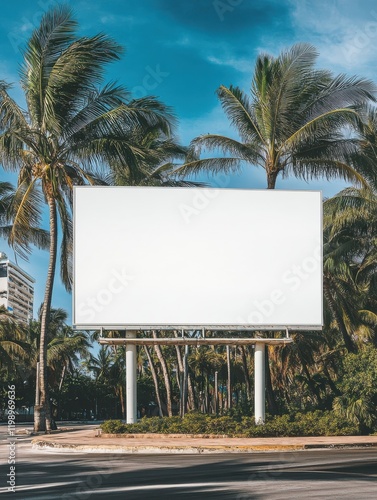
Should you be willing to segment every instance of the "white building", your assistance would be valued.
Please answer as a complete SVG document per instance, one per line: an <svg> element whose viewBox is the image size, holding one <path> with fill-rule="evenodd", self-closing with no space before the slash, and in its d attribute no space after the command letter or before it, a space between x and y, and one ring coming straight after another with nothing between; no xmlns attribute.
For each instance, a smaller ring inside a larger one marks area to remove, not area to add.
<svg viewBox="0 0 377 500"><path fill-rule="evenodd" d="M35 280L19 267L10 261L5 253L0 252L0 307L2 306L18 320L27 323L33 318L33 309L34 287Z"/></svg>

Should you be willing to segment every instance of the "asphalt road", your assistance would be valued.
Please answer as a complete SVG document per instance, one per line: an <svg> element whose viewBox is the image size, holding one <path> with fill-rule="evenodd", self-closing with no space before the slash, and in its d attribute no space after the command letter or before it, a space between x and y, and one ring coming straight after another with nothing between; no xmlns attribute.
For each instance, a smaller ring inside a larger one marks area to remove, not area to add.
<svg viewBox="0 0 377 500"><path fill-rule="evenodd" d="M0 436L0 483L2 499L15 498L28 500L119 499L135 500L148 499L234 499L238 500L265 499L351 499L377 499L377 453L375 448L319 450L313 451L211 455L114 455L43 452L31 449L29 436L18 436L16 444L16 493L7 492L5 488L10 465L7 463L9 448L6 436Z"/></svg>

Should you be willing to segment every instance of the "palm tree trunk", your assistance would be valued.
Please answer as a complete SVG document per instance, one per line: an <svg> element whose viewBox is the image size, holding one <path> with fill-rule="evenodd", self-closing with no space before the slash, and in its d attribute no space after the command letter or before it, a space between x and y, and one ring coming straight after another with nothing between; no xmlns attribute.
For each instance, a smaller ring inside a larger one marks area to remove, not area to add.
<svg viewBox="0 0 377 500"><path fill-rule="evenodd" d="M189 373L187 373L188 396L188 405L190 410L192 411L196 410L195 397L195 395L191 377Z"/></svg>
<svg viewBox="0 0 377 500"><path fill-rule="evenodd" d="M231 376L231 372L230 351L230 346L228 345L226 346L227 364L227 396L228 396L227 401L228 411L232 406L232 395Z"/></svg>
<svg viewBox="0 0 377 500"><path fill-rule="evenodd" d="M122 417L125 421L126 419L126 412L124 398L124 394L123 387L124 386L120 385L119 390L119 394L121 406Z"/></svg>
<svg viewBox="0 0 377 500"><path fill-rule="evenodd" d="M332 379L327 367L324 364L324 373L327 379L329 385L331 389L336 396L339 396L341 393L339 389L337 387Z"/></svg>
<svg viewBox="0 0 377 500"><path fill-rule="evenodd" d="M183 390L183 373L184 371L182 357L179 346L175 344L175 348L177 357L177 372L176 370L177 378L177 382L178 388L180 392L180 413L182 413Z"/></svg>
<svg viewBox="0 0 377 500"><path fill-rule="evenodd" d="M155 344L154 348L157 356L161 365L162 371L163 373L166 392L166 399L168 416L172 416L172 405L171 388L170 379L166 362L159 346ZM153 329L152 334L153 338L157 338L156 332Z"/></svg>
<svg viewBox="0 0 377 500"><path fill-rule="evenodd" d="M244 375L246 387L246 393L248 402L249 401L251 400L251 384L247 363L246 353L245 350L245 346L240 346L242 364Z"/></svg>
<svg viewBox="0 0 377 500"><path fill-rule="evenodd" d="M269 353L268 346L265 350L265 361L266 393L268 406L269 410L272 415L277 415L278 411L275 395L273 390L271 378L271 374L269 360Z"/></svg>
<svg viewBox="0 0 377 500"><path fill-rule="evenodd" d="M35 405L34 416L34 431L39 432L44 430L49 434L51 430L51 416L48 386L47 371L47 337L55 273L57 253L57 216L55 203L54 199L50 196L48 202L50 219L49 223L50 227L50 237L49 260L45 292L42 311L41 322L40 344L39 349L39 381L40 397L36 394L36 402L39 397L39 405Z"/></svg>
<svg viewBox="0 0 377 500"><path fill-rule="evenodd" d="M327 278L324 275L323 284L324 294L329 308L335 322L341 334L347 350L348 352L355 353L357 349L354 343L348 333L347 330L336 303L331 293L330 286Z"/></svg>
<svg viewBox="0 0 377 500"><path fill-rule="evenodd" d="M147 357L155 388L156 396L159 412L159 416L162 417L163 415L161 400L158 382L158 379L156 371L153 362L152 358L149 351L148 346L145 345L144 347Z"/></svg>
<svg viewBox="0 0 377 500"><path fill-rule="evenodd" d="M310 389L316 398L318 402L319 407L322 407L322 400L320 394L320 392L313 381L307 366L305 362L303 360L302 362L302 367L307 379L308 385Z"/></svg>
<svg viewBox="0 0 377 500"><path fill-rule="evenodd" d="M278 171L272 170L267 170L267 189L275 189L276 181L278 173Z"/></svg>
<svg viewBox="0 0 377 500"><path fill-rule="evenodd" d="M189 347L187 344L185 347L183 363L183 391L182 412L183 416L186 413L187 409L188 398L189 384L188 363Z"/></svg>
<svg viewBox="0 0 377 500"><path fill-rule="evenodd" d="M214 414L218 415L218 371L215 371L214 378L214 404L213 406L214 410Z"/></svg>
<svg viewBox="0 0 377 500"><path fill-rule="evenodd" d="M180 372L183 372L183 388L182 392L183 396L183 403L184 409L183 413L185 413L187 405L188 403L191 410L195 410L195 401L191 378L188 372L188 349L185 345L185 352L184 359L182 359L182 354L180 350L179 346L176 345L177 360ZM174 336L178 339L178 332L174 330Z"/></svg>

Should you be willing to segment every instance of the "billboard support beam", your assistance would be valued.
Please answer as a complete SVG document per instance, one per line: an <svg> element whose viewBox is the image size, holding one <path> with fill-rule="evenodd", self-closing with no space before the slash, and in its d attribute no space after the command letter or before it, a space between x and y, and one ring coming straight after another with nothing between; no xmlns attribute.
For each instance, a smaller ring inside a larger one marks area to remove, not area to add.
<svg viewBox="0 0 377 500"><path fill-rule="evenodd" d="M286 345L293 342L293 338L218 338L208 337L204 338L174 337L169 338L165 337L161 338L153 338L149 337L137 338L135 334L132 338L109 338L99 337L99 344L104 345L131 345L129 344L145 346L146 345L165 345L163 346L173 345L192 346L197 347L201 345L232 345L236 346L241 345L253 345L257 343L277 346L280 345Z"/></svg>
<svg viewBox="0 0 377 500"><path fill-rule="evenodd" d="M254 407L255 421L256 425L263 425L265 422L265 343L261 342L256 342L254 356L255 396L254 400L255 408Z"/></svg>
<svg viewBox="0 0 377 500"><path fill-rule="evenodd" d="M126 345L126 424L137 423L137 372L136 374L137 366L137 360L136 345L128 343ZM128 330L126 333L126 339L135 339L137 335L137 331L133 330Z"/></svg>

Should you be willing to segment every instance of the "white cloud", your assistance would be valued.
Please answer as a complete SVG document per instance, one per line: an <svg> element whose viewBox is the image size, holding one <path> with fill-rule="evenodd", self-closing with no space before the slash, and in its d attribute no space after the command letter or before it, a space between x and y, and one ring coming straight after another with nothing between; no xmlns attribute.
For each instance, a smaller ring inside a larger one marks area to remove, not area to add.
<svg viewBox="0 0 377 500"><path fill-rule="evenodd" d="M215 65L222 66L226 66L242 73L246 73L251 74L254 66L254 47L250 51L250 58L238 57L234 54L233 46L224 41L220 43L216 40L203 39L199 38L194 38L186 33L176 40L165 42L165 46L180 46L192 48L205 60Z"/></svg>
<svg viewBox="0 0 377 500"><path fill-rule="evenodd" d="M251 58L249 59L230 57L227 56L220 58L211 55L207 57L208 61L214 64L224 66L228 66L240 72L245 73L251 74L254 66L254 62Z"/></svg>
<svg viewBox="0 0 377 500"><path fill-rule="evenodd" d="M300 40L313 43L318 49L320 54L319 61L321 65L330 66L335 70L355 74L360 74L371 77L375 76L374 69L377 58L375 48L377 41L377 6L367 0L362 0L356 4L347 0L319 0L315 2L310 2L306 0L288 0L292 7L292 22L296 35Z"/></svg>

